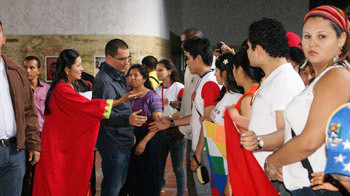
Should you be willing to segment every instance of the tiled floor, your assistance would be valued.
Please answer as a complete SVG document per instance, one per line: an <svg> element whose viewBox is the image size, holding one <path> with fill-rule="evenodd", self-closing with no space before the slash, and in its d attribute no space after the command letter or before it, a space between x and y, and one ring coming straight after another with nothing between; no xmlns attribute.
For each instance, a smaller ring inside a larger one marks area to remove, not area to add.
<svg viewBox="0 0 350 196"><path fill-rule="evenodd" d="M161 196L176 196L176 179L173 171L172 170L171 160L170 157L168 157L167 162L166 169L165 173L166 185L164 189L164 192L161 193ZM97 180L96 181L97 191L96 196L100 196L101 184L102 178L103 178L101 166L101 159L99 154L97 151L96 156L96 176Z"/></svg>

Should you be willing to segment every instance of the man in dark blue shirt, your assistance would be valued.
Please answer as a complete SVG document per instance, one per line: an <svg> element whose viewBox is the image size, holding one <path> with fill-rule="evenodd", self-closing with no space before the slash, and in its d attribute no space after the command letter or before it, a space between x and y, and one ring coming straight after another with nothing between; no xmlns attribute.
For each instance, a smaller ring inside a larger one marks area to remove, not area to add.
<svg viewBox="0 0 350 196"><path fill-rule="evenodd" d="M119 39L113 39L107 43L105 49L106 63L96 76L93 85L93 98L110 99L119 99L120 105L112 109L110 119L106 119L101 121L100 129L97 144L97 148L101 155L102 161L102 170L104 178L102 182L101 191L102 196L112 195L114 196L119 194L120 190L124 183L126 178L129 158L131 149L134 143L133 126L141 126L147 119L147 117L137 115L137 112L132 113L129 101L130 97L136 96L129 93L128 92L125 73L128 70L130 62L130 55L128 47L126 43Z"/></svg>

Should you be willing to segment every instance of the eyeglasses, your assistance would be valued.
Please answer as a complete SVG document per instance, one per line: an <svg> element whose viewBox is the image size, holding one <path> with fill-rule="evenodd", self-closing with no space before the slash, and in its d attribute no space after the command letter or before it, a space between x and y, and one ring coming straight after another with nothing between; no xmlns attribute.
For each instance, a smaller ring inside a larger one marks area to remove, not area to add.
<svg viewBox="0 0 350 196"><path fill-rule="evenodd" d="M110 55L112 57L118 60L119 61L125 61L126 60L131 61L132 57L130 54L128 57L118 58L114 56Z"/></svg>

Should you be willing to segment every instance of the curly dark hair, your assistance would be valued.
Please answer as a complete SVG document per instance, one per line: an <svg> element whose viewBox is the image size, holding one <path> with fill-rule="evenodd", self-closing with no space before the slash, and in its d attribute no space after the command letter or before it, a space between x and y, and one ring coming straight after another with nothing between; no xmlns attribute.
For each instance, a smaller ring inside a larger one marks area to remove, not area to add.
<svg viewBox="0 0 350 196"><path fill-rule="evenodd" d="M286 35L286 32L282 24L278 21L274 19L268 18L264 18L252 23L249 27L249 35L248 39L251 44L252 49L255 50L256 46L259 45L272 57L288 57L289 51L288 39Z"/></svg>

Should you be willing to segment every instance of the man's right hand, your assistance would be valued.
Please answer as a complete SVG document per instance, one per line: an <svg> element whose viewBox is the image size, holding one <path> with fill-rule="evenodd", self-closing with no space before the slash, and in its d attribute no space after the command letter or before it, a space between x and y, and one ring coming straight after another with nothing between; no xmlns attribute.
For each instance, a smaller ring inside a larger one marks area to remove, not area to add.
<svg viewBox="0 0 350 196"><path fill-rule="evenodd" d="M143 111L141 110L139 110L134 112L129 116L129 124L133 126L139 127L147 121L147 117L145 116L137 115Z"/></svg>
<svg viewBox="0 0 350 196"><path fill-rule="evenodd" d="M253 151L258 149L257 135L256 134L254 131L248 131L243 133L242 132L240 142L244 148L250 151Z"/></svg>
<svg viewBox="0 0 350 196"><path fill-rule="evenodd" d="M144 92L139 92L135 93L134 91L131 91L123 95L120 99L122 103L130 101L130 100L135 99L139 97L142 97L143 93Z"/></svg>
<svg viewBox="0 0 350 196"><path fill-rule="evenodd" d="M151 132L154 131L158 131L168 129L170 126L170 120L166 117L161 118L160 120L150 123L149 129Z"/></svg>

